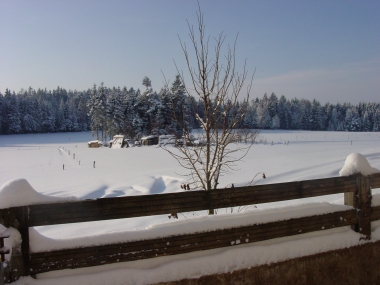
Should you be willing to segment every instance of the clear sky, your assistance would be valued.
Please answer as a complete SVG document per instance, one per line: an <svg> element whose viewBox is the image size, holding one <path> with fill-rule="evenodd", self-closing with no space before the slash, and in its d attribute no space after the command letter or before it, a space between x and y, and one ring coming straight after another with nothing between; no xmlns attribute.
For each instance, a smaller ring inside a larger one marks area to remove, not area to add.
<svg viewBox="0 0 380 285"><path fill-rule="evenodd" d="M144 76L151 78L153 90L159 91L163 84L163 72L166 78L173 81L176 71L173 59L182 71L186 68L178 37L189 43L186 19L196 26L197 1L193 0L40 0L0 0L0 92L4 93L6 87L15 92L30 87L52 90L59 86L69 90L85 90L103 82L108 87L144 88L141 83ZM244 1L200 0L200 6L205 15L206 33L216 37L222 30L226 35L226 43L233 43L238 32L237 61L240 68L246 57L248 69L252 72L256 69L251 97L262 97L265 92L292 98L316 99L323 103L351 102L380 102L380 0L312 0L248 0Z"/></svg>

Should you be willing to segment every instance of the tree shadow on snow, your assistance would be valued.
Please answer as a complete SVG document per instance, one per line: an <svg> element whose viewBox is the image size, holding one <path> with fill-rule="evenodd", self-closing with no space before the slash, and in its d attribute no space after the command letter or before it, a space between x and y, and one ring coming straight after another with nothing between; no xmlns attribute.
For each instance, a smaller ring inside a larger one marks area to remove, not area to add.
<svg viewBox="0 0 380 285"><path fill-rule="evenodd" d="M107 191L107 186L102 186L102 187L89 193L79 199L94 199L99 198L105 195L106 189Z"/></svg>
<svg viewBox="0 0 380 285"><path fill-rule="evenodd" d="M166 186L162 178L163 177L157 177L159 178L154 178L155 180L151 187L150 192L152 194L157 194L162 193L166 190Z"/></svg>

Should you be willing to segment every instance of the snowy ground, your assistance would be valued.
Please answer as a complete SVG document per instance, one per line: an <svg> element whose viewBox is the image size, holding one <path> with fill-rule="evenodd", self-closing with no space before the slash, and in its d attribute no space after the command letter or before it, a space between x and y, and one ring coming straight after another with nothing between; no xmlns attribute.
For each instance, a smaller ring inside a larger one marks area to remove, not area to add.
<svg viewBox="0 0 380 285"><path fill-rule="evenodd" d="M93 139L90 133L66 133L60 134L22 135L0 136L0 186L11 180L25 178L38 193L60 197L74 196L80 199L179 192L182 172L176 161L163 150L153 146L122 149L89 149L86 143ZM219 272L227 272L251 266L358 244L358 235L347 228L337 229L227 248L167 257L85 269L58 271L39 275L37 281L25 277L17 284L143 284L192 277ZM371 165L380 170L380 133L315 132L301 131L263 131L260 135L266 143L254 145L246 158L238 166L239 171L229 176L222 177L221 187L233 183L237 186L248 184L257 173L265 172L267 179L257 178L254 183L262 184L312 179L338 176L347 156L352 153L362 153ZM45 227L31 228L31 249L38 252L48 247L55 248L93 244L144 237L159 236L166 232L189 232L213 224L227 225L234 222L221 210L216 217L199 217L200 213L186 213L176 221L163 216ZM259 222L279 219L294 215L309 215L334 211L343 207L343 195L332 195L304 200L265 204L234 215L241 223L245 220ZM378 221L374 226L373 239L380 239L380 225ZM9 203L12 198L2 198L0 204ZM380 200L375 196L373 202L380 204Z"/></svg>

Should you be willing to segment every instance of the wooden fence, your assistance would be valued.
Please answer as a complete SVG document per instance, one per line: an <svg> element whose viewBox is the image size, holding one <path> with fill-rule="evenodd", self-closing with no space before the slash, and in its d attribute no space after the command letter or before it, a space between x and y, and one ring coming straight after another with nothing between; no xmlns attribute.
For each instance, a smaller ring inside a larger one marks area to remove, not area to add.
<svg viewBox="0 0 380 285"><path fill-rule="evenodd" d="M363 238L370 239L371 231L371 221L380 220L380 206L371 207L371 188L380 188L380 173L366 177L360 176L338 177L323 179L224 189L220 189L213 191L192 191L177 193L99 199L60 203L34 205L4 209L0 209L0 219L7 226L13 226L18 228L22 236L22 251L24 266L23 275L31 275L56 270L85 267L157 257L231 246L231 240L243 240L250 243L270 239L350 225L352 229L361 233ZM161 238L71 249L32 253L29 250L29 242L28 227L84 222L137 217L223 208L298 199L334 194L344 193L346 205L352 205L353 209L320 215L290 219L281 221L188 234L171 236Z"/></svg>

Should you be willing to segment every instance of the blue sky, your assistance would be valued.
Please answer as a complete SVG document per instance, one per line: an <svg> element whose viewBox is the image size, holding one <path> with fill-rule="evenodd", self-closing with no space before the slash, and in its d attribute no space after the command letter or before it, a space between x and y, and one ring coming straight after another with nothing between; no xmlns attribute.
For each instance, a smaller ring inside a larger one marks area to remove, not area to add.
<svg viewBox="0 0 380 285"><path fill-rule="evenodd" d="M141 0L137 1L117 0L100 1L96 0L0 0L0 40L0 92L4 93L6 87L16 92L29 87L53 89L58 86L68 89L85 90L103 82L108 88L113 86L143 88L141 83L144 76L151 78L153 89L158 91L163 86L164 76L172 82L176 73L174 60L181 70L186 70L184 58L177 36L189 44L187 21L196 26L197 2L192 0ZM232 43L239 33L236 56L239 69L246 58L248 69L252 72L256 69L250 98L262 97L265 92L292 98L316 99L323 103L352 102L380 102L380 1L321 0L315 1L273 1L247 1L199 0L201 8L205 15L206 33L216 37L222 30L226 36L226 43Z"/></svg>

